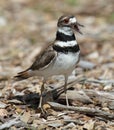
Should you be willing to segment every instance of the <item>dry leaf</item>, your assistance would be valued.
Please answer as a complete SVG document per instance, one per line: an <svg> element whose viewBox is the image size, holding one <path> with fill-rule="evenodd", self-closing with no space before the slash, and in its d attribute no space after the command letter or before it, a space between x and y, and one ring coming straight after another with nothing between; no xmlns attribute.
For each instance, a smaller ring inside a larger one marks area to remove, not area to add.
<svg viewBox="0 0 114 130"><path fill-rule="evenodd" d="M8 105L0 101L0 108L6 108Z"/></svg>
<svg viewBox="0 0 114 130"><path fill-rule="evenodd" d="M87 130L94 130L95 122L96 121L90 120L88 122L84 124L83 128Z"/></svg>
<svg viewBox="0 0 114 130"><path fill-rule="evenodd" d="M29 121L30 117L31 116L30 111L28 112L24 112L24 113L20 118L23 122L27 123Z"/></svg>
<svg viewBox="0 0 114 130"><path fill-rule="evenodd" d="M0 109L0 116L3 117L7 116L8 113L6 109Z"/></svg>

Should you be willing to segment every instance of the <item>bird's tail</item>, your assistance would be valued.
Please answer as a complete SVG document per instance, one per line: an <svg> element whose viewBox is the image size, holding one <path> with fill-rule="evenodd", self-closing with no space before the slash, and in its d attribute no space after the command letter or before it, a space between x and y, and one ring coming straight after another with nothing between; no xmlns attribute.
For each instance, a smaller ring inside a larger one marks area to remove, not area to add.
<svg viewBox="0 0 114 130"><path fill-rule="evenodd" d="M29 71L30 70L27 70L20 72L15 76L14 77L15 82L16 81L20 81L28 78L32 76L31 75Z"/></svg>

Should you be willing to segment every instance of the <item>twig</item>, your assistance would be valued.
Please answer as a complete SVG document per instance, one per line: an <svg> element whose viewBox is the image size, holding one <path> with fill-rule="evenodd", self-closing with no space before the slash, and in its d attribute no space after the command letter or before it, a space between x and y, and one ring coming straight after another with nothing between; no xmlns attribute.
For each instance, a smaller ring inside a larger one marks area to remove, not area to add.
<svg viewBox="0 0 114 130"><path fill-rule="evenodd" d="M105 85L110 84L114 85L114 80L112 79L113 80L103 79L87 79L86 78L85 83L87 82L88 83L93 83L104 84Z"/></svg>
<svg viewBox="0 0 114 130"><path fill-rule="evenodd" d="M8 128L9 128L13 125L15 125L21 123L21 121L17 118L10 120L7 122L6 122L0 126L0 130L2 130Z"/></svg>
<svg viewBox="0 0 114 130"><path fill-rule="evenodd" d="M92 116L96 116L111 120L114 120L114 114L113 114L99 110L98 109L83 107L77 107L71 106L65 107L67 106L56 103L52 102L48 102L48 103L53 109L58 110L70 110L78 112L84 114Z"/></svg>

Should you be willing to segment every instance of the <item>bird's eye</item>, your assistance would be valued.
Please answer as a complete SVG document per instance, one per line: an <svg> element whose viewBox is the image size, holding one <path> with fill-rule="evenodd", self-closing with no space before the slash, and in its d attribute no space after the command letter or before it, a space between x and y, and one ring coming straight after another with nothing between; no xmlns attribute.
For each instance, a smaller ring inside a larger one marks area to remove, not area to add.
<svg viewBox="0 0 114 130"><path fill-rule="evenodd" d="M69 21L69 19L64 19L64 23L68 23Z"/></svg>

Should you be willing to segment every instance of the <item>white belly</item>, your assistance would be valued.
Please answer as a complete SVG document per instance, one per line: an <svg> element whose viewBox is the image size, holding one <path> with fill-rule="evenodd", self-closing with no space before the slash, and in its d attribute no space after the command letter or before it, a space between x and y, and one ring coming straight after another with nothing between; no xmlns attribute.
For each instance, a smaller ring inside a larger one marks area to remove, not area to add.
<svg viewBox="0 0 114 130"><path fill-rule="evenodd" d="M71 73L75 67L77 62L78 62L79 57L79 53L74 54L76 53L63 54L65 53L60 53L57 58L52 68L53 71L55 71L55 73L60 74L62 73L63 74Z"/></svg>
<svg viewBox="0 0 114 130"><path fill-rule="evenodd" d="M69 75L75 68L77 61L78 63L79 57L79 52L77 53L73 53L69 52L68 54L60 53L59 53L57 57L54 61L54 62L49 65L50 66L42 70L37 72L38 75L40 76L44 76L46 78L53 75L65 75L65 74Z"/></svg>

